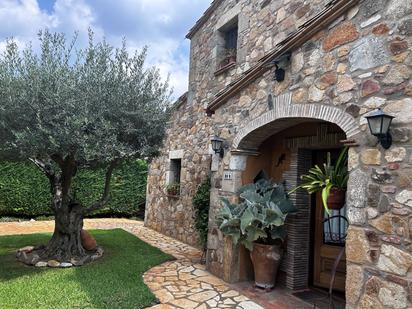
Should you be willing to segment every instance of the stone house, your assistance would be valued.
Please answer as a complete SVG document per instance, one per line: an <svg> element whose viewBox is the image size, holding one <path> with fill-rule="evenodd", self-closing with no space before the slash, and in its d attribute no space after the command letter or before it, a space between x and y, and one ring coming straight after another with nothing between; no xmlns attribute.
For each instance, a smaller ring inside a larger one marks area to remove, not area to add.
<svg viewBox="0 0 412 309"><path fill-rule="evenodd" d="M348 167L350 171L345 209L340 214L347 219L336 233L347 233L346 242L331 246L322 223L323 215L318 201L299 191L291 197L300 211L288 219L288 244L282 267L283 282L289 289L296 290L311 286L326 287L338 248L345 247L346 252L338 271L335 288L345 292L347 308L412 308L412 147L410 141L412 125L412 84L411 80L412 58L412 0L215 0L186 36L191 40L189 91L177 101L161 154L151 164L148 181L145 225L192 245L199 244L193 220L192 198L199 184L210 175L212 184L207 251L207 269L230 283L250 279L250 260L244 248L233 245L230 238L225 238L217 228L214 219L222 196L236 200L239 187L254 180L259 174L264 173L277 181L285 181L289 188L298 185L300 176L328 151L335 151L345 144L350 146ZM391 148L385 150L370 132L365 116L378 108L395 117L390 128L393 141ZM225 140L223 159L211 149L211 137L215 134ZM165 187L172 182L180 182L180 195L176 198L165 194Z"/></svg>

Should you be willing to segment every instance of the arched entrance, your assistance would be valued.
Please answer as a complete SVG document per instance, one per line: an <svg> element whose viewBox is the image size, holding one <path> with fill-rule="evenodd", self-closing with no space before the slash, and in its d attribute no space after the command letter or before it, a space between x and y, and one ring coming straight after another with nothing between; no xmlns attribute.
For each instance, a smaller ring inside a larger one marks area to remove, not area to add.
<svg viewBox="0 0 412 309"><path fill-rule="evenodd" d="M278 181L286 180L290 189L297 185L301 174L306 173L313 163L314 153L334 149L338 149L343 146L341 140L356 140L360 132L359 125L353 117L337 107L317 104L291 104L291 96L287 94L276 98L273 109L248 123L239 130L232 143L229 169L224 171L222 182L223 191L236 193L241 185L252 182L257 175L264 170L272 178ZM289 289L300 289L307 286L313 276L313 261L314 253L312 249L313 243L311 236L313 225L310 220L311 214L310 199L307 194L296 194L293 198L300 211L289 223L288 253L282 268L285 274L284 282ZM246 252L242 252L242 248L231 247L225 242L223 258L223 268L224 280L233 282L244 280L250 275L247 270L248 258ZM279 142L276 150L269 146L277 141ZM331 263L325 259L324 265ZM352 209L348 209L349 215Z"/></svg>
<svg viewBox="0 0 412 309"><path fill-rule="evenodd" d="M344 236L347 226L345 219L340 220L331 219L332 230L322 223L328 216L324 214L322 202L319 196L309 196L305 190L299 190L289 197L298 209L297 213L289 216L287 223L288 236L286 253L283 260L282 270L284 274L283 283L292 290L297 290L305 288L311 285L327 288L331 277L332 268L336 258L344 246ZM271 179L278 183L283 183L289 192L300 184L300 175L307 173L309 169L316 164L322 165L326 160L327 153L331 154L333 158L337 157L342 146L340 141L346 139L346 134L336 125L328 122L305 119L305 121L291 126L267 138L258 148L258 155L247 157L246 167L242 174L242 183L244 184L256 182L259 178ZM335 289L344 291L345 279L345 263L340 263L336 279ZM242 268L250 268L247 251L240 255L245 259L240 262ZM333 243L329 236L331 234L341 236L342 241ZM342 215L346 217L346 210L334 212L334 215Z"/></svg>
<svg viewBox="0 0 412 309"><path fill-rule="evenodd" d="M278 96L275 100L273 110L270 111L253 120L239 130L232 143L232 148L235 152L243 150L256 150L262 142L272 135L294 125L308 121L314 121L318 120L333 123L340 127L348 139L356 137L360 132L359 126L355 119L349 114L338 108L330 106L318 104L291 104L291 93Z"/></svg>

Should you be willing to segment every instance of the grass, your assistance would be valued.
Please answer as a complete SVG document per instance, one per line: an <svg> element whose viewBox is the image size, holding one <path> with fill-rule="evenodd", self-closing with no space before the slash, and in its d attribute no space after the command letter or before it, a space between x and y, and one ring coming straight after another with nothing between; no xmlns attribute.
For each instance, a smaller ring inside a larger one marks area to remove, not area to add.
<svg viewBox="0 0 412 309"><path fill-rule="evenodd" d="M145 308L155 302L156 298L144 283L142 276L145 271L168 260L173 258L132 235L120 229L106 231L90 231L97 241L105 250L105 254L100 260L82 267L66 269L37 268L24 265L18 262L15 257L16 250L27 245L35 245L46 243L52 234L37 234L0 237L0 308L4 309L25 308L74 308L78 309L89 308Z"/></svg>
<svg viewBox="0 0 412 309"><path fill-rule="evenodd" d="M36 221L47 221L54 220L54 216L40 216L32 218L22 217L15 217L4 216L0 217L0 222L20 222L29 221L32 219ZM97 216L92 216L85 219L101 218L105 219L110 218L116 218L133 220L138 221L144 221L144 217L130 216L132 217L111 217L106 215L101 217Z"/></svg>

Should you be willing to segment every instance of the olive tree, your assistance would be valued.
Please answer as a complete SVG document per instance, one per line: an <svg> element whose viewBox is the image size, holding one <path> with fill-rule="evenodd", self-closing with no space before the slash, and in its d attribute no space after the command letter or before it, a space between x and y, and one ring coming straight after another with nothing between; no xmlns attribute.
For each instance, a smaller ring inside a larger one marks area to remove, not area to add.
<svg viewBox="0 0 412 309"><path fill-rule="evenodd" d="M89 41L87 47L77 48L77 34L69 42L63 34L46 31L39 32L40 50L35 50L31 46L20 49L14 40L8 40L5 50L0 57L0 158L4 160L30 160L47 176L52 194L51 206L55 215L55 230L50 242L38 254L43 259L55 259L61 262L84 258L87 254L81 243L80 234L83 224L83 216L104 206L109 201L111 176L114 169L126 158L145 158L153 156L162 141L168 116L170 91L167 82L162 82L158 69L145 67L146 48L139 53L129 54L124 40L121 48L114 48L105 41L95 42L93 32L89 31ZM78 202L72 189L73 179L80 168L96 166L107 167L104 189L100 199L91 205L82 205Z"/></svg>

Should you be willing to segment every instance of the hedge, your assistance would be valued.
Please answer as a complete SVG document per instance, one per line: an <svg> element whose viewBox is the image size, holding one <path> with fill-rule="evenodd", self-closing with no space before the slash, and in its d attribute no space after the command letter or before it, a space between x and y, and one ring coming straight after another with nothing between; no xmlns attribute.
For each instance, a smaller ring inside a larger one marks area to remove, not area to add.
<svg viewBox="0 0 412 309"><path fill-rule="evenodd" d="M29 163L22 163L0 162L0 216L27 217L49 216L53 214L50 206L51 196L49 184L47 178L33 165ZM108 205L94 214L94 216L135 216L141 213L145 203L146 185L148 165L145 161L137 160L136 161L126 162L116 169L112 177L111 199ZM79 171L78 175L74 178L73 191L78 201L87 206L99 199L104 186L105 169L88 169Z"/></svg>

